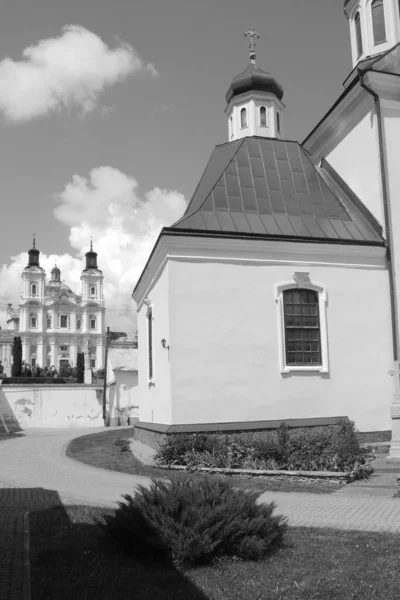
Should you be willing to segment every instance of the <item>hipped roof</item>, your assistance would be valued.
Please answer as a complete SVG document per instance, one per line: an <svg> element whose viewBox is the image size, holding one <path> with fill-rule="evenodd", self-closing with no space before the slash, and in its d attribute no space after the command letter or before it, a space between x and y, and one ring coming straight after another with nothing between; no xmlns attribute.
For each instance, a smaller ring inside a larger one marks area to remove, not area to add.
<svg viewBox="0 0 400 600"><path fill-rule="evenodd" d="M183 217L168 229L208 232L215 235L229 233L262 235L276 237L323 240L356 243L384 243L381 226L361 202L338 177L334 178L334 171L315 168L304 148L296 142L254 136L241 139L216 147Z"/></svg>

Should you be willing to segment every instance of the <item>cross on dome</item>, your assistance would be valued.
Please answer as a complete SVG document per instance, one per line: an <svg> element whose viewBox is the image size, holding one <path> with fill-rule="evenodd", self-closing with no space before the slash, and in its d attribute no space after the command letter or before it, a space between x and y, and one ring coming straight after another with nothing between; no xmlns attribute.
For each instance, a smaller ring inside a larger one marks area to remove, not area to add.
<svg viewBox="0 0 400 600"><path fill-rule="evenodd" d="M256 40L260 38L260 34L257 33L254 26L250 26L247 31L246 31L242 34L249 39L249 54L250 62L255 65L256 59Z"/></svg>

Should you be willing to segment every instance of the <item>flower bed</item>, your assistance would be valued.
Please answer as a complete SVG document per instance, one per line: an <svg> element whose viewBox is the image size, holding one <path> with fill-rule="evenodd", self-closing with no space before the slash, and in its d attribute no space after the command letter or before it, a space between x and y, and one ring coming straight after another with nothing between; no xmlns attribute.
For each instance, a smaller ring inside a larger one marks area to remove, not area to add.
<svg viewBox="0 0 400 600"><path fill-rule="evenodd" d="M344 422L328 427L320 427L291 429L285 424L281 425L278 430L262 435L255 433L225 435L221 434L174 434L168 437L156 454L155 458L159 466L168 467L179 466L191 471L204 470L215 472L258 474L267 477L290 477L289 472L294 477L310 477L313 472L315 477L315 473L338 474L332 479L347 480L354 478L366 478L372 471L368 464L369 452L360 446L353 422Z"/></svg>

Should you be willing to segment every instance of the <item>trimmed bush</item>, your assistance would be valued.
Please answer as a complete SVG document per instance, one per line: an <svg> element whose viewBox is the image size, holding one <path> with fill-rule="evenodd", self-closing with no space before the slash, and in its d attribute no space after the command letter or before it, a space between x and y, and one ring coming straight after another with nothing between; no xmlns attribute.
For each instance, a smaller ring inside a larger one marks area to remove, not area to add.
<svg viewBox="0 0 400 600"><path fill-rule="evenodd" d="M17 336L13 340L12 355L13 359L12 370L12 377L20 377L22 374L22 344L21 337Z"/></svg>
<svg viewBox="0 0 400 600"><path fill-rule="evenodd" d="M165 482L154 479L149 490L140 485L135 496L125 495L114 515L104 515L102 520L96 522L105 535L125 551L140 557L150 557L161 556L172 558L176 563L191 566L210 563L217 558L225 556L234 556L250 560L259 560L282 542L288 526L285 517L273 515L275 504L256 504L258 494L235 490L226 482L205 477L197 480L187 478L177 481Z"/></svg>
<svg viewBox="0 0 400 600"><path fill-rule="evenodd" d="M340 421L336 425L328 427L300 428L292 429L283 423L278 430L269 432L264 436L250 433L225 435L219 434L174 434L168 437L157 453L156 458L160 464L172 465L177 464L184 465L191 469L199 467L236 468L278 470L335 471L351 471L356 464L364 464L367 453L359 444L354 422Z"/></svg>

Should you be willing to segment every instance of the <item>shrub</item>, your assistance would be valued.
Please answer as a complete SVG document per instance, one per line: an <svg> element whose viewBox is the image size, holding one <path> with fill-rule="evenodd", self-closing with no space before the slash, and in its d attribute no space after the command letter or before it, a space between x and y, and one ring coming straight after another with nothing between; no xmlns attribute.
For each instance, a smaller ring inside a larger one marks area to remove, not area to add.
<svg viewBox="0 0 400 600"><path fill-rule="evenodd" d="M85 368L84 361L84 353L82 352L78 352L77 356L76 371L77 382L79 383L83 383L84 381L84 372Z"/></svg>
<svg viewBox="0 0 400 600"><path fill-rule="evenodd" d="M283 423L277 430L269 433L264 439L258 434L233 434L229 435L215 434L176 434L169 436L156 455L158 462L169 465L176 464L186 465L192 469L199 467L297 470L318 471L351 471L356 463L364 464L367 452L360 447L354 423L349 421L342 421L333 426L291 429Z"/></svg>
<svg viewBox="0 0 400 600"><path fill-rule="evenodd" d="M219 557L228 556L236 556L244 559L255 560L260 559L281 543L288 526L285 517L272 515L275 507L274 503L267 504L256 504L257 494L234 489L226 482L205 477L199 480L184 479L167 483L153 479L150 489L139 486L138 491L134 497L125 495L114 515L104 515L102 520L97 523L106 536L127 552L144 557L159 555L169 556L179 564L185 564L191 566L208 563Z"/></svg>
<svg viewBox="0 0 400 600"><path fill-rule="evenodd" d="M12 370L12 377L20 377L22 374L22 342L20 337L16 336L13 340L12 355L13 359Z"/></svg>

